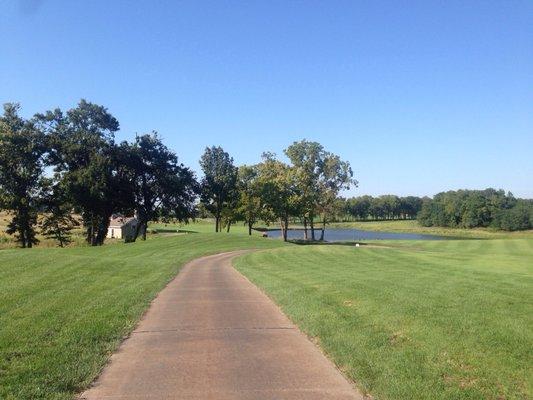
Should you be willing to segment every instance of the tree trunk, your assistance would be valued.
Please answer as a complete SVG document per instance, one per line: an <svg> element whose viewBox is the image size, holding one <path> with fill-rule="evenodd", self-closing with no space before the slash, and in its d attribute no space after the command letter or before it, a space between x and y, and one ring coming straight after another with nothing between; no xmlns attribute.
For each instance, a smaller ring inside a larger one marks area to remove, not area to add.
<svg viewBox="0 0 533 400"><path fill-rule="evenodd" d="M284 220L284 237L283 235L284 242L287 242L288 234L288 215L285 215Z"/></svg>
<svg viewBox="0 0 533 400"><path fill-rule="evenodd" d="M110 220L112 213L112 211L109 211L105 212L101 217L101 219L98 225L98 227L95 239L95 245L103 245L106 238Z"/></svg>
<svg viewBox="0 0 533 400"><path fill-rule="evenodd" d="M26 237L24 229L21 228L19 231L20 239L21 244L22 248L26 248Z"/></svg>
<svg viewBox="0 0 533 400"><path fill-rule="evenodd" d="M250 237L252 234L252 225L254 225L250 222L248 222L248 232Z"/></svg>
<svg viewBox="0 0 533 400"><path fill-rule="evenodd" d="M134 234L132 240L134 242L136 241L140 234L142 223L141 216L140 218L140 213L137 212L138 217L137 224L135 228Z"/></svg>
<svg viewBox="0 0 533 400"><path fill-rule="evenodd" d="M228 221L227 224L227 233L231 232L230 231L231 221Z"/></svg>
<svg viewBox="0 0 533 400"><path fill-rule="evenodd" d="M311 237L312 241L315 241L315 237L314 220L314 216L312 215L310 215L310 219Z"/></svg>
<svg viewBox="0 0 533 400"><path fill-rule="evenodd" d="M303 218L304 226L304 240L308 241L308 234L307 221L307 217L304 216Z"/></svg>
<svg viewBox="0 0 533 400"><path fill-rule="evenodd" d="M142 225L142 240L145 241L146 241L147 231L147 221L144 221Z"/></svg>
<svg viewBox="0 0 533 400"><path fill-rule="evenodd" d="M324 214L322 228L320 239L320 241L324 241L324 237L326 225L326 218Z"/></svg>

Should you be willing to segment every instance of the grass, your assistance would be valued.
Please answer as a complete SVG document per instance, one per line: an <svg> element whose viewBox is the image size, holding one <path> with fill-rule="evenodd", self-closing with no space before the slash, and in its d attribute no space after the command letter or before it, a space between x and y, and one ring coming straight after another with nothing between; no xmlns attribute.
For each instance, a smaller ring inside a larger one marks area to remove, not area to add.
<svg viewBox="0 0 533 400"><path fill-rule="evenodd" d="M487 239L528 238L533 239L533 230L509 232L487 228L464 229L460 228L432 227L426 227L420 226L416 220L385 220L383 221L364 221L333 223L328 225L329 228L351 228L374 231L399 232L427 234L442 236L447 236L456 238L475 239Z"/></svg>
<svg viewBox="0 0 533 400"><path fill-rule="evenodd" d="M236 267L271 296L303 331L316 340L337 365L366 392L378 399L528 399L532 397L533 323L533 239L510 240L424 241L379 243L384 247L328 245L295 246L246 255L236 261Z"/></svg>
<svg viewBox="0 0 533 400"><path fill-rule="evenodd" d="M530 371L533 353L533 239L445 241L379 241L379 246L325 245L284 245L281 241L262 239L257 232L249 238L243 225L232 226L231 234L212 234L212 221L200 221L188 225L156 224L150 226L155 232L148 241L131 244L117 243L100 247L9 249L0 251L0 399L70 399L89 385L121 341L133 328L154 297L187 261L203 255L244 248L257 248L265 251L247 255L236 261L237 268L271 295L290 317L330 355L340 368L364 390L378 399L526 399L531 397L533 381ZM404 221L371 223L378 229L410 229ZM201 233L177 234L177 230Z"/></svg>
<svg viewBox="0 0 533 400"><path fill-rule="evenodd" d="M121 341L133 328L154 297L187 261L203 255L244 248L269 248L283 246L282 242L243 235L209 234L192 234L175 236L163 236L132 244L117 244L95 248L89 247L16 249L0 250L0 399L71 399L91 383Z"/></svg>

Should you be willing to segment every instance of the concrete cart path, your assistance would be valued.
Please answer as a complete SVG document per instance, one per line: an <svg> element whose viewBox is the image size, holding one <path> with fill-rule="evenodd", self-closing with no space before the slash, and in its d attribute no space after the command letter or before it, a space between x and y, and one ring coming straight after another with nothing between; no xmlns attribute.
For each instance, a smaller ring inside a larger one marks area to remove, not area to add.
<svg viewBox="0 0 533 400"><path fill-rule="evenodd" d="M272 301L231 266L231 259L243 252L232 252L198 259L186 265L178 275L158 296L131 336L125 340L93 386L81 395L81 399L182 399L186 400L267 399L330 399L364 399L335 367L288 319Z"/></svg>

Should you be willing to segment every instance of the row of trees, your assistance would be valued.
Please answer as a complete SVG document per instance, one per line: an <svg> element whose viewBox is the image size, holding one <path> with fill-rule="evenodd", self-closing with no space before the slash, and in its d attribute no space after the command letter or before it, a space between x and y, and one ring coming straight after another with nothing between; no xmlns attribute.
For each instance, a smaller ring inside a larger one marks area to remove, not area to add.
<svg viewBox="0 0 533 400"><path fill-rule="evenodd" d="M533 229L533 200L516 199L511 193L505 193L505 191L490 188L483 190L463 190L443 192L436 195L432 198L425 201L417 218L422 226L460 227L464 228L485 227L492 227L509 231Z"/></svg>
<svg viewBox="0 0 533 400"><path fill-rule="evenodd" d="M416 196L399 197L394 195L384 195L377 197L367 195L345 199L340 199L339 209L342 210L341 216L345 219L357 220L376 219L415 219L421 209L424 199Z"/></svg>
<svg viewBox="0 0 533 400"><path fill-rule="evenodd" d="M311 238L315 240L315 221L319 218L324 226L334 213L339 192L356 184L349 164L323 148L319 143L307 141L295 142L284 151L290 163L279 161L273 153L264 153L261 162L255 165L236 167L231 156L220 147L207 147L199 162L205 175L199 183L192 171L178 162L177 156L165 146L156 132L136 136L134 141L117 143L114 138L120 124L105 107L82 100L76 107L65 112L57 108L24 120L19 114L19 104L6 104L0 120L0 210L7 210L12 216L7 230L22 247L31 247L38 242L37 232L57 240L62 247L70 241L71 231L79 223L83 224L86 240L90 245L102 245L106 237L112 214L136 215L139 221L133 240L145 237L148 221L169 220L185 221L195 217L199 208L205 209L215 217L215 231L228 230L235 221L244 221L248 226L250 235L253 226L260 220L267 223L279 223L286 241L289 221L298 217L309 229Z"/></svg>
<svg viewBox="0 0 533 400"><path fill-rule="evenodd" d="M175 154L166 147L156 133L137 136L133 142L116 143L114 135L119 130L119 123L104 107L82 100L76 107L65 112L58 109L40 114L26 120L19 115L19 106L15 104L4 104L4 112L0 119L0 209L7 210L13 215L6 233L13 234L22 247L31 247L38 242L36 236L38 227L44 235L56 239L62 246L70 241L70 232L79 222L73 215L79 215L84 228L87 242L92 245L101 245L105 240L110 218L114 213L137 214L139 222L135 238L140 235L145 238L147 224L149 220L168 219L186 220L192 216L199 186L192 171L180 164ZM38 222L38 214L44 215Z"/></svg>
<svg viewBox="0 0 533 400"><path fill-rule="evenodd" d="M339 192L358 184L353 178L353 173L349 163L342 160L336 155L327 151L317 142L303 140L294 143L283 151L290 163L281 162L274 153L263 153L261 163L253 165L235 166L229 154L219 147L207 148L200 161L204 176L201 183L201 204L215 217L215 228L217 232L225 228L229 231L231 225L237 221L243 221L247 224L250 235L254 224L260 221L267 223L279 223L285 241L290 221L296 219L304 224L305 238L317 239L315 233L315 223L319 218L324 228L329 218L335 214ZM323 239L323 228L319 239Z"/></svg>
<svg viewBox="0 0 533 400"><path fill-rule="evenodd" d="M22 247L31 247L38 242L36 236L39 229L43 235L57 240L61 246L69 242L71 230L79 223L83 225L86 241L92 245L102 245L106 237L110 218L113 214L136 215L139 221L133 240L146 238L147 222L161 220L187 221L203 210L215 218L215 232L227 230L237 221L244 221L250 233L258 221L279 225L286 241L290 221L297 221L304 226L305 238L317 239L315 229L319 220L321 225L321 240L328 221L351 219L418 219L423 226L465 227L492 226L506 230L529 229L533 224L533 201L517 199L501 190L488 189L481 191L464 190L439 193L433 199L387 195L378 197L366 196L344 199L338 196L344 190L357 185L350 164L324 149L319 143L305 140L295 142L284 150L287 162L280 160L272 153L264 153L259 164L236 167L232 157L220 147L207 147L199 162L204 176L199 183L193 172L178 161L176 154L166 147L157 133L137 135L133 141L117 143L114 138L120 124L104 107L82 100L76 107L65 112L57 108L25 120L20 116L18 104L6 104L0 120L0 210L8 210L12 216L6 233L13 234Z"/></svg>

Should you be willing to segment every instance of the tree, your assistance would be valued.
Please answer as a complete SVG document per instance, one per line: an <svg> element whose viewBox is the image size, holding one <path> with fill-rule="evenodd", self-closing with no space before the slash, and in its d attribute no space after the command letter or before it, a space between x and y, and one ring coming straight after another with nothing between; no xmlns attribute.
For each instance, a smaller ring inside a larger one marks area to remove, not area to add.
<svg viewBox="0 0 533 400"><path fill-rule="evenodd" d="M252 235L252 228L259 218L261 213L261 196L258 180L259 171L257 166L249 166L245 165L238 168L238 178L237 185L239 197L237 210L238 214L244 221L248 228L249 235Z"/></svg>
<svg viewBox="0 0 533 400"><path fill-rule="evenodd" d="M204 153L201 158L200 163L202 169L204 173L204 177L201 182L201 200L204 204L207 210L211 212L215 218L215 232L221 231L221 219L224 208L232 208L236 194L237 170L233 163L233 158L220 147L213 146L206 148Z"/></svg>
<svg viewBox="0 0 533 400"><path fill-rule="evenodd" d="M15 235L16 240L23 248L31 247L38 242L35 230L37 219L41 181L43 175L45 147L42 134L36 126L34 122L25 120L18 115L20 105L7 102L4 106L4 112L0 119L0 209L5 209L14 215L8 226L7 233Z"/></svg>
<svg viewBox="0 0 533 400"><path fill-rule="evenodd" d="M316 216L320 196L319 185L319 180L323 171L324 161L326 153L322 145L317 142L306 141L305 139L299 142L295 142L284 151L286 155L290 160L293 166L295 178L299 189L299 202L301 210L300 212L303 216L306 236L307 238L307 221L309 221L311 230L311 238L315 241L314 219Z"/></svg>
<svg viewBox="0 0 533 400"><path fill-rule="evenodd" d="M357 181L353 179L353 172L349 163L340 159L340 157L331 153L325 153L323 160L322 169L318 184L320 196L318 203L319 209L322 213L322 228L320 240L324 240L324 234L328 216L335 212L335 203L339 193L342 190L349 190L352 184L357 186Z"/></svg>
<svg viewBox="0 0 533 400"><path fill-rule="evenodd" d="M348 214L354 218L363 220L368 218L370 211L371 204L373 199L372 196L365 195L363 196L351 198L347 200L347 210Z"/></svg>
<svg viewBox="0 0 533 400"><path fill-rule="evenodd" d="M260 190L261 206L266 222L273 222L277 220L279 222L282 233L283 240L287 242L288 236L289 217L298 213L299 200L301 195L298 191L298 181L295 169L284 163L277 160L274 154L270 153L263 153L263 160L258 166L258 182Z"/></svg>
<svg viewBox="0 0 533 400"><path fill-rule="evenodd" d="M134 206L139 222L134 237L135 241L140 234L145 241L148 222L163 219L175 219L181 222L186 221L194 215L194 204L199 188L193 172L179 163L176 155L164 145L158 134L154 132L151 134L137 135L133 144L123 142L120 147L121 158L121 164L126 169L125 173L132 188Z"/></svg>
<svg viewBox="0 0 533 400"><path fill-rule="evenodd" d="M401 217L404 219L411 219L416 218L416 216L421 209L422 205L422 199L418 197L414 196L408 196L400 198L400 213L399 217Z"/></svg>
<svg viewBox="0 0 533 400"><path fill-rule="evenodd" d="M114 142L114 135L119 129L119 123L108 111L105 107L88 102L82 99L76 108L71 109L65 114L59 109L35 116L47 132L47 137L50 147L50 162L54 167L54 171L57 177L67 189L77 209L81 214L86 231L87 242L92 245L102 245L105 239L110 218L114 212L125 211L131 207L131 189L118 158L119 154Z"/></svg>
<svg viewBox="0 0 533 400"><path fill-rule="evenodd" d="M63 247L71 242L71 230L75 227L79 225L78 221L73 217L73 206L69 198L66 190L60 182L54 182L48 178L45 188L42 201L43 210L45 214L41 223L41 232L45 237L53 239L57 241L60 247Z"/></svg>

